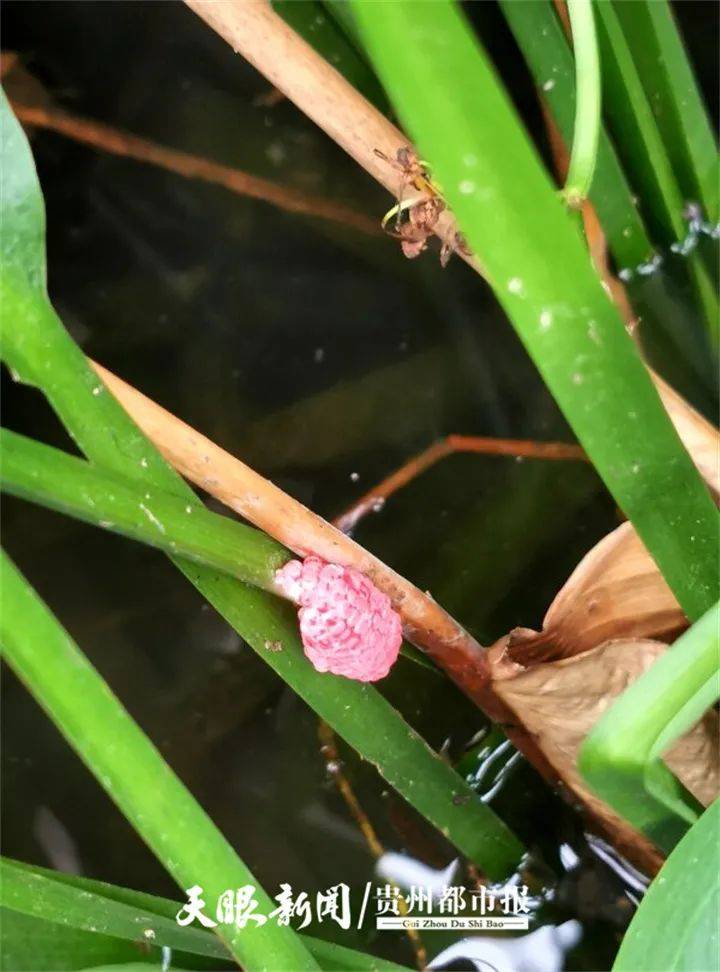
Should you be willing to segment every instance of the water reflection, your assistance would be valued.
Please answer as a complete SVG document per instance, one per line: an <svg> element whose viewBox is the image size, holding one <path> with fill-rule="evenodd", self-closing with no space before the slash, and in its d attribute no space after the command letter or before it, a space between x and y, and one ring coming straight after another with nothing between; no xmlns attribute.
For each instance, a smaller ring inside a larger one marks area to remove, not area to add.
<svg viewBox="0 0 720 972"><path fill-rule="evenodd" d="M582 926L577 920L571 920L559 925L546 925L526 935L508 939L486 936L474 936L463 940L442 951L428 966L433 969L451 968L451 963L462 961L478 972L560 972L565 966L565 955L580 942L582 935Z"/></svg>

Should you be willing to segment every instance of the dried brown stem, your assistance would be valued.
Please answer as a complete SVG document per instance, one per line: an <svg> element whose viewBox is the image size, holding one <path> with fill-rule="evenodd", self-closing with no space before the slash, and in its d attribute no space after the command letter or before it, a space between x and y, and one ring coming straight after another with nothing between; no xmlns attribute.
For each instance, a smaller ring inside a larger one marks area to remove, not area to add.
<svg viewBox="0 0 720 972"><path fill-rule="evenodd" d="M334 731L328 724L321 720L318 724L318 735L321 745L321 752L325 760L327 771L361 832L371 854L376 861L384 854L385 850L371 822L357 798L351 785L343 770ZM407 928L406 931L415 955L417 965L420 970L425 969L427 964L427 952L418 931L413 928ZM409 910L405 899L400 895L398 899L399 909L403 915L409 914Z"/></svg>
<svg viewBox="0 0 720 972"><path fill-rule="evenodd" d="M553 5L560 20L567 37L570 42L572 42L572 29L565 0L553 0Z"/></svg>
<svg viewBox="0 0 720 972"><path fill-rule="evenodd" d="M202 157L175 150L96 121L79 117L57 109L35 105L28 105L13 101L12 106L17 118L26 125L49 130L104 152L157 166L181 176L217 185L242 196L263 201L289 212L336 222L346 227L377 236L381 231L377 222L363 214L343 205L309 193L264 179Z"/></svg>
<svg viewBox="0 0 720 972"><path fill-rule="evenodd" d="M330 64L284 22L265 0L185 0L186 4L216 32L325 132L396 199L402 195L404 178L399 169L387 160L396 160L398 150L408 147L408 138L367 100ZM457 228L455 218L448 209L440 214L434 229L435 235L444 243L454 238ZM478 272L483 274L482 267L474 256L459 249L458 254Z"/></svg>
<svg viewBox="0 0 720 972"><path fill-rule="evenodd" d="M487 661L480 645L432 599L333 526L243 463L99 365L93 364L105 384L167 460L188 479L299 555L315 554L328 561L354 567L366 575L388 595L402 619L405 636L437 661L468 693L479 701L484 698L488 679Z"/></svg>
<svg viewBox="0 0 720 972"><path fill-rule="evenodd" d="M553 460L588 460L582 447L570 443L507 439L451 434L417 454L369 490L350 507L333 521L336 526L345 532L349 532L370 512L383 505L389 497L400 490L441 459L456 453L471 453L487 455Z"/></svg>

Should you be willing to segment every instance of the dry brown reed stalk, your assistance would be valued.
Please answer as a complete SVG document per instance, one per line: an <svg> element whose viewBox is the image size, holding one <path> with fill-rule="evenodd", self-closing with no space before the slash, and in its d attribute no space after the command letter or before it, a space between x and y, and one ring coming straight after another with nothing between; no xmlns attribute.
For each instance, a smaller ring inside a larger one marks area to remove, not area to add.
<svg viewBox="0 0 720 972"><path fill-rule="evenodd" d="M397 200L406 192L406 179L398 167L387 160L396 160L399 151L408 147L408 138L364 97L330 64L286 24L265 0L185 0L188 6L268 80L324 131ZM445 246L456 238L457 224L451 212L446 209L439 215L433 231ZM481 265L472 254L458 248L458 255L482 275Z"/></svg>
<svg viewBox="0 0 720 972"><path fill-rule="evenodd" d="M485 654L480 645L432 599L333 526L236 458L98 364L92 363L99 376L133 419L175 469L192 482L300 556L316 555L328 561L354 567L366 575L387 594L401 617L406 638L422 649L456 679L470 695L478 700L483 699L489 676Z"/></svg>

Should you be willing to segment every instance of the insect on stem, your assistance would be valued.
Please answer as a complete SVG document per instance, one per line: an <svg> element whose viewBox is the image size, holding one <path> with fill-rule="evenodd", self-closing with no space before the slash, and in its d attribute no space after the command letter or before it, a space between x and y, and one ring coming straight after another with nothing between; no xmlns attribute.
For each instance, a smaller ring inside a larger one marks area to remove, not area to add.
<svg viewBox="0 0 720 972"><path fill-rule="evenodd" d="M381 228L392 237L400 240L403 253L408 259L414 259L426 249L428 240L436 231L439 217L447 207L439 186L432 179L427 163L419 158L410 145L398 149L394 161L376 148L375 154L401 173L397 203L383 216ZM441 265L445 267L456 248L467 252L466 244L460 234L450 231L447 238L442 241L440 256ZM422 194L417 197L405 198L405 192L409 185ZM387 228L394 218L394 228Z"/></svg>

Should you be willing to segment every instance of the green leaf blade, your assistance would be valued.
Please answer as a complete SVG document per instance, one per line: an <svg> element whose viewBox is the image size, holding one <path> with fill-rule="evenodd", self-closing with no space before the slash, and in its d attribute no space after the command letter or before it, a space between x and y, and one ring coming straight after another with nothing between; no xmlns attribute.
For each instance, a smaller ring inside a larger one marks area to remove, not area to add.
<svg viewBox="0 0 720 972"><path fill-rule="evenodd" d="M718 193L719 181L717 148L706 109L669 4L666 0L637 0L632 3L615 3L614 7L625 34L631 46L636 65L654 114L659 131L684 198L700 202L709 221L716 222L718 218Z"/></svg>
<svg viewBox="0 0 720 972"><path fill-rule="evenodd" d="M208 902L216 901L226 889L254 885L260 912L268 914L273 902L160 755L4 553L0 565L2 592L0 639L4 655L20 679L27 685L129 821L184 889L201 883ZM272 970L278 967L312 968L317 966L292 930L271 924L254 926L251 922L246 929L219 924L216 929L234 954L250 970Z"/></svg>
<svg viewBox="0 0 720 972"><path fill-rule="evenodd" d="M613 972L692 972L716 969L720 963L718 947L718 914L720 910L720 801L715 801L677 846L648 890L626 933L613 967Z"/></svg>
<svg viewBox="0 0 720 972"><path fill-rule="evenodd" d="M618 149L639 196L646 221L666 249L685 238L687 229L683 216L686 201L683 197L641 80L628 40L624 33L616 5L608 1L596 4L602 67L605 113L609 120ZM708 335L715 350L720 336L720 325L717 293L705 266L696 250L687 257L688 272L696 294L697 302L703 313Z"/></svg>
<svg viewBox="0 0 720 972"><path fill-rule="evenodd" d="M626 689L597 723L582 745L578 759L578 767L591 788L621 815L666 851L670 851L703 809L660 760L667 749L695 724L720 696L720 602L710 610L687 631L636 681Z"/></svg>
<svg viewBox="0 0 720 972"><path fill-rule="evenodd" d="M176 968L176 957L186 966L190 957L211 959L225 963L231 961L229 953L215 935L199 927L178 925L174 918L183 905L179 902L86 878L54 871L4 858L1 863L3 907L45 923L50 922L63 927L86 932L93 938L111 936L131 942L146 941L156 961L163 946L170 948L173 954L172 968ZM360 972L407 972L397 964L326 941L301 934L300 938L323 969L345 969ZM150 928L152 936L145 934ZM210 963L198 963L203 967Z"/></svg>

